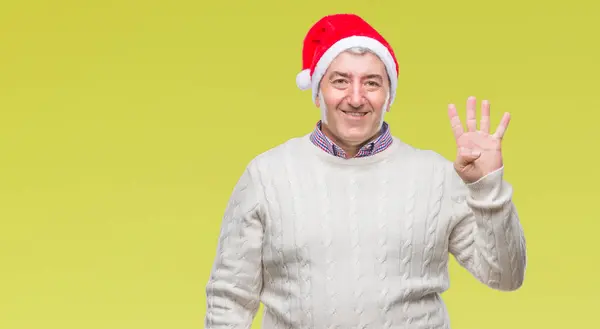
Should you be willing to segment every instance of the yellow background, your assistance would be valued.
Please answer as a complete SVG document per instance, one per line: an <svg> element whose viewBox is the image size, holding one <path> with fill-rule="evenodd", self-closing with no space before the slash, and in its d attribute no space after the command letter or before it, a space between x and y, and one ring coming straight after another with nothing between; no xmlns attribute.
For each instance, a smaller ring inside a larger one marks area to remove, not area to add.
<svg viewBox="0 0 600 329"><path fill-rule="evenodd" d="M214 255L221 217L234 183L251 157L288 139L309 132L319 117L308 93L297 90L294 77L300 68L302 38L310 26L324 14L343 12L360 13L387 37L396 49L401 70L397 100L388 118L395 135L418 147L433 149L450 158L454 154L453 141L446 114L446 103L456 102L462 111L468 95L491 100L495 125L504 110L514 114L504 144L507 179L515 186L515 199L527 234L529 262L525 286L516 293L498 293L482 286L452 262L450 291L445 296L454 328L591 328L596 324L600 269L598 251L599 121L598 6L583 0L551 3L547 1L413 1L194 1L1 1L0 19L0 329L202 328L205 308L204 289Z"/></svg>

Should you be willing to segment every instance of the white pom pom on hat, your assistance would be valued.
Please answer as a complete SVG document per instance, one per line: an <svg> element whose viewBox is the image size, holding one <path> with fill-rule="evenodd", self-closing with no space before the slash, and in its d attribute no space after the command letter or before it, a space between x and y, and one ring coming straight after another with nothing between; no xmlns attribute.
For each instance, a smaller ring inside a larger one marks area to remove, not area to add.
<svg viewBox="0 0 600 329"><path fill-rule="evenodd" d="M311 80L310 71L309 69L305 69L298 73L296 77L296 83L299 89L302 90L306 90L310 89L311 85Z"/></svg>

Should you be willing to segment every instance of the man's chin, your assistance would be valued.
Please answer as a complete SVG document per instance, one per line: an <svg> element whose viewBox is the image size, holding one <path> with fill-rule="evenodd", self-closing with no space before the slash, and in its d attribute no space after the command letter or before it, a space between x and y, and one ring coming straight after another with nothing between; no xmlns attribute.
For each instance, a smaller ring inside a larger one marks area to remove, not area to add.
<svg viewBox="0 0 600 329"><path fill-rule="evenodd" d="M349 143L358 144L362 143L370 138L370 133L368 127L340 127L341 128L339 131L342 138Z"/></svg>
<svg viewBox="0 0 600 329"><path fill-rule="evenodd" d="M371 121L369 122L365 122L359 125L346 122L340 119L334 121L327 124L332 133L338 138L343 141L347 143L354 144L360 144L373 137L376 132L374 128L375 123Z"/></svg>

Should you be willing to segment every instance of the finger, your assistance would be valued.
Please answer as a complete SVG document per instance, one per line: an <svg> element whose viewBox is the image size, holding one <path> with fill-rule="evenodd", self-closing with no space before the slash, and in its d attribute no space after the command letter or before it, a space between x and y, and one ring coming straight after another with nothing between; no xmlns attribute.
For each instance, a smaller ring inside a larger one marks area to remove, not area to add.
<svg viewBox="0 0 600 329"><path fill-rule="evenodd" d="M489 134L490 128L490 105L489 101L483 99L482 104L482 110L480 124L480 131L486 134Z"/></svg>
<svg viewBox="0 0 600 329"><path fill-rule="evenodd" d="M467 129L470 132L474 132L477 130L476 113L476 99L473 95L467 99L466 115L467 123L466 121Z"/></svg>
<svg viewBox="0 0 600 329"><path fill-rule="evenodd" d="M476 148L462 147L459 149L459 155L465 158L474 160L480 157L482 152Z"/></svg>
<svg viewBox="0 0 600 329"><path fill-rule="evenodd" d="M502 139L508 127L511 117L509 113L505 112L495 132L493 137L497 139Z"/></svg>
<svg viewBox="0 0 600 329"><path fill-rule="evenodd" d="M458 152L458 157L457 155L456 163L461 167L465 167L474 162L481 156L481 151L469 148L460 148Z"/></svg>
<svg viewBox="0 0 600 329"><path fill-rule="evenodd" d="M449 104L448 107L448 114L450 121L451 126L455 139L457 139L464 133L461 121L460 120L457 110L454 104Z"/></svg>

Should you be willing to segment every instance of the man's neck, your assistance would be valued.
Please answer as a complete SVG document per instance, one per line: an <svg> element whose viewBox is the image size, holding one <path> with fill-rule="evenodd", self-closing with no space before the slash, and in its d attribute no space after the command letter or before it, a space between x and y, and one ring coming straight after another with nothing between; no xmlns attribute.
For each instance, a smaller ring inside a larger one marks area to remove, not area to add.
<svg viewBox="0 0 600 329"><path fill-rule="evenodd" d="M347 143L342 140L333 134L328 128L326 124L322 123L321 126L321 130L325 136L331 140L335 145L341 148L344 152L347 158L352 158L356 156L361 148L365 145L371 142L377 138L381 135L382 129L380 128L373 136L362 142L357 144Z"/></svg>

